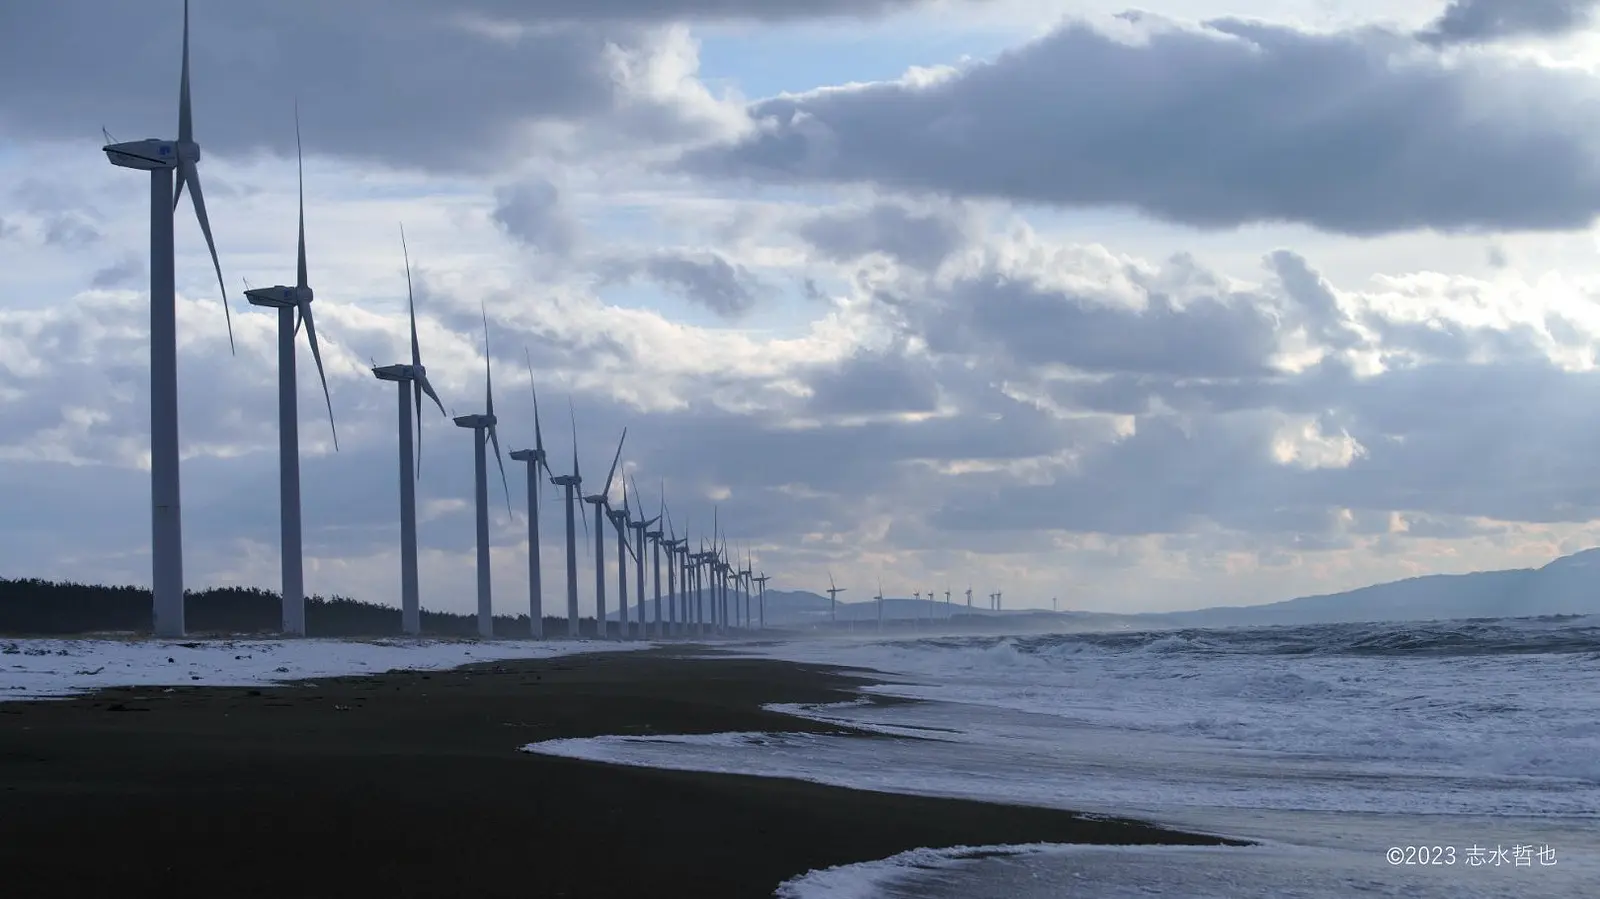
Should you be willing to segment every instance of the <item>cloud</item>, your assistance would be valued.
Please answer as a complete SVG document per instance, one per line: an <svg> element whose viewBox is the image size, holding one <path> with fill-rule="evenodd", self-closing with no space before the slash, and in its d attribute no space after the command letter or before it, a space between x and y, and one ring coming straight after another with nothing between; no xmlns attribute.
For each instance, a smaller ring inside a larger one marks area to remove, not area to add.
<svg viewBox="0 0 1600 899"><path fill-rule="evenodd" d="M743 265L729 262L722 254L714 251L693 252L689 251L663 250L637 258L617 256L598 263L603 281L614 282L642 276L652 280L726 319L736 319L748 313L770 289Z"/></svg>
<svg viewBox="0 0 1600 899"><path fill-rule="evenodd" d="M1166 221L1207 228L1229 228L1256 222L1298 223L1341 234L1373 235L1423 227L1447 231L1584 228L1600 208L1600 173L1596 166L1596 83L1592 75L1481 56L1448 61L1399 34L1372 28L1324 34L1226 19L1191 28L1138 14L1105 29L1074 21L992 60L886 82L826 88L762 101L748 109L755 128L731 143L690 151L679 166L698 174L786 183L867 183L908 191L1076 207L1127 207Z"/></svg>
<svg viewBox="0 0 1600 899"><path fill-rule="evenodd" d="M107 266L97 270L91 278L91 286L98 289L107 289L131 286L145 275L146 269L145 263L137 256L129 255Z"/></svg>
<svg viewBox="0 0 1600 899"><path fill-rule="evenodd" d="M914 209L897 202L879 201L865 207L823 211L801 222L797 227L798 234L825 257L837 261L848 262L872 253L882 253L901 263L932 270L968 242L974 229L970 216L955 208Z"/></svg>
<svg viewBox="0 0 1600 899"><path fill-rule="evenodd" d="M580 227L570 211L566 209L555 185L546 179L534 178L496 189L492 218L506 233L528 247L553 256L564 257L572 251L578 239Z"/></svg>
<svg viewBox="0 0 1600 899"><path fill-rule="evenodd" d="M1557 36L1581 30L1591 24L1597 0L1452 0L1440 16L1418 34L1419 39L1437 45L1490 42L1499 39L1529 36Z"/></svg>
<svg viewBox="0 0 1600 899"><path fill-rule="evenodd" d="M244 155L262 151L293 156L293 108L297 95L307 151L404 168L449 172L500 171L533 154L603 153L616 146L656 146L718 134L733 116L696 81L696 48L684 27L638 17L672 8L645 4L603 4L589 15L547 20L530 7L489 0L442 5L417 1L326 3L286 0L275 4L201 4L193 13L191 42L195 132L207 154ZM174 5L165 16L123 5L64 0L9 10L0 37L0 125L13 140L68 140L93 153L98 124L124 140L173 128L182 30Z"/></svg>

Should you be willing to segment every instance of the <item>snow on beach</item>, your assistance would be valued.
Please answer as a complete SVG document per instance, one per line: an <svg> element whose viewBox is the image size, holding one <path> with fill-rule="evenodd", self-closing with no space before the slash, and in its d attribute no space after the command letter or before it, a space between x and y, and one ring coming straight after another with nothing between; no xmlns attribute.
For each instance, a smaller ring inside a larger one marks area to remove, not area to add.
<svg viewBox="0 0 1600 899"><path fill-rule="evenodd" d="M487 661L548 658L590 652L644 649L653 643L585 640L550 642L534 641L409 638L362 641L330 639L197 639L105 638L101 639L0 639L0 702L64 696L112 686L250 686L317 677L375 674L397 669L434 670Z"/></svg>

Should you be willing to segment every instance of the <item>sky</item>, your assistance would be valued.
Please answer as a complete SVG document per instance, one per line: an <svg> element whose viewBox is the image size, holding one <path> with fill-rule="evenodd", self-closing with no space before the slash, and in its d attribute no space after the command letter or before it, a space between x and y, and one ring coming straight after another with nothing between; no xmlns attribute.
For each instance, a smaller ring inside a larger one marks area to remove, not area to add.
<svg viewBox="0 0 1600 899"><path fill-rule="evenodd" d="M626 426L622 468L639 486L633 498L698 541L715 520L780 590L846 587L845 601L923 591L1004 591L1008 607L1146 611L1267 602L1428 573L1534 566L1600 542L1598 239L1600 48L1593 0L1146 0L1135 10L1103 0L508 0L192 3L193 120L238 352L232 355L217 280L187 199L176 219L185 583L279 587L276 317L243 301L243 289L293 281L296 219L295 110L303 137L309 274L339 444L335 451L308 344L298 340L307 591L398 604L398 474L395 391L369 369L408 358L401 225L410 249L423 359L451 414L482 412L487 358L505 452L533 444L530 360L546 446L561 473L576 443L586 487L597 486ZM175 135L182 4L61 0L0 8L0 576L149 584L148 189L101 154L102 128L118 140ZM418 493L423 606L463 612L475 607L471 438L427 406ZM506 458L507 492L490 462L495 607L527 608L527 470ZM547 484L540 501L547 610L565 578L560 498ZM581 607L592 610L592 559L579 549Z"/></svg>

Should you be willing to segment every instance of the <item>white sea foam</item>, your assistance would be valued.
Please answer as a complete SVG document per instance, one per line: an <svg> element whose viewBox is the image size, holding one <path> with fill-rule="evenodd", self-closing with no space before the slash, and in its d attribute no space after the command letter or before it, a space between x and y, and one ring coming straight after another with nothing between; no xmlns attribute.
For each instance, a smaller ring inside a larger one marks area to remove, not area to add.
<svg viewBox="0 0 1600 899"><path fill-rule="evenodd" d="M397 669L435 670L479 662L528 658L544 658L587 652L642 649L652 644L638 642L394 639L363 641L324 639L205 639L201 640L113 639L0 639L0 701L37 699L74 694L111 686L246 686L317 677L371 674Z"/></svg>
<svg viewBox="0 0 1600 899"><path fill-rule="evenodd" d="M1189 829L1267 841L1263 847L1189 856L1168 849L1031 851L984 858L923 854L811 875L787 886L793 896L1029 896L1169 894L1202 897L1394 895L1439 896L1587 896L1600 875L1600 632L1593 621L1567 620L1011 638L809 641L751 647L751 655L882 671L862 688L866 695L920 699L918 703L855 702L772 707L819 723L873 731L890 739L816 734L727 734L559 741L527 749L618 763L799 778L838 786L990 800L1134 816ZM1488 872L1464 861L1472 847L1551 846L1558 863ZM1383 856L1389 845L1453 845L1460 863L1448 871L1388 865Z"/></svg>

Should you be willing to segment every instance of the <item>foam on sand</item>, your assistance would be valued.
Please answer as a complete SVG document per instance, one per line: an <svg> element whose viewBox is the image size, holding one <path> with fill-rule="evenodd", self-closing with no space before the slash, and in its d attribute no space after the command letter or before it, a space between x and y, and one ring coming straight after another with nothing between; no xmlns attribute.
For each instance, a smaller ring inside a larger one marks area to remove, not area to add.
<svg viewBox="0 0 1600 899"><path fill-rule="evenodd" d="M392 670L435 670L488 661L548 658L589 652L636 650L655 645L647 642L583 641L535 641L408 638L363 641L330 639L211 639L189 640L137 639L0 639L0 701L38 699L76 694L113 686L242 686L263 685L306 678L374 674Z"/></svg>

